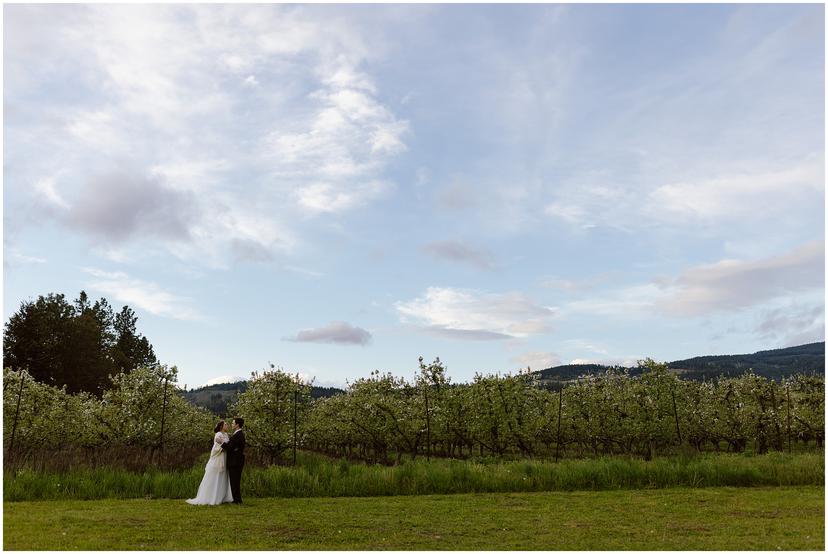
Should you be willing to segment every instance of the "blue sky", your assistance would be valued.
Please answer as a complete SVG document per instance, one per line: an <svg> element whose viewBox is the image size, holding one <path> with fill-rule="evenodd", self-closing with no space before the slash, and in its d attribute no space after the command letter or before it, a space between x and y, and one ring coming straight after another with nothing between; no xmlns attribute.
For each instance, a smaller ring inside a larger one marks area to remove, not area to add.
<svg viewBox="0 0 828 554"><path fill-rule="evenodd" d="M4 320L25 300L51 292L104 296L117 307L129 303L162 362L179 366L181 384L196 386L222 376L244 376L271 363L336 386L379 369L411 378L419 356L443 359L454 381L467 381L477 372L502 372L580 361L629 364L645 356L667 361L701 354L740 353L824 340L824 7L820 5L317 5L43 6L4 5Z"/></svg>

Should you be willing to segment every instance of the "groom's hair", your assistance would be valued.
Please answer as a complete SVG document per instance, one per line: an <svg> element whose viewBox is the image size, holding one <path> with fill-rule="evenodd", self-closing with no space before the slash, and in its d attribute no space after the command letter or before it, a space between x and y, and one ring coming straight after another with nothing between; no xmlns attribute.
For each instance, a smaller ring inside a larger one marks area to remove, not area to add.
<svg viewBox="0 0 828 554"><path fill-rule="evenodd" d="M235 421L239 427L239 428L243 428L244 424L244 419L242 418L234 418L233 421Z"/></svg>

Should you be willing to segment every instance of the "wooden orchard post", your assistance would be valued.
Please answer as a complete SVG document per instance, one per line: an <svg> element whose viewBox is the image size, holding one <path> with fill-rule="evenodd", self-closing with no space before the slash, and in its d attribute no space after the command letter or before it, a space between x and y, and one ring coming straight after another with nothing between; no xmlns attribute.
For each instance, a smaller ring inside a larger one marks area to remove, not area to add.
<svg viewBox="0 0 828 554"><path fill-rule="evenodd" d="M674 391L671 387L671 394L675 420L677 434L679 446L682 442L681 434L680 432L679 421L677 413L677 408Z"/></svg>
<svg viewBox="0 0 828 554"><path fill-rule="evenodd" d="M12 432L10 442L10 451L9 449L10 460L13 464L14 460L14 448L16 431L18 423L19 411L22 396L25 374L20 370L20 386L17 400Z"/></svg>
<svg viewBox="0 0 828 554"><path fill-rule="evenodd" d="M161 428L160 432L159 445L159 461L163 461L163 447L165 424L165 417L167 406L167 396L168 382L168 378L165 374L164 381L164 389L162 409Z"/></svg>
<svg viewBox="0 0 828 554"><path fill-rule="evenodd" d="M293 423L293 465L296 466L297 452L297 417L298 389L298 382L294 390Z"/></svg>
<svg viewBox="0 0 828 554"><path fill-rule="evenodd" d="M555 454L555 463L558 463L560 442L561 430L561 426L562 404L562 396L563 386L559 392L559 409L557 427L556 451Z"/></svg>
<svg viewBox="0 0 828 554"><path fill-rule="evenodd" d="M788 441L788 448L790 454L792 452L791 443L791 425L790 402L790 396L789 389L790 388L786 387L786 399L787 419L787 423L786 428Z"/></svg>
<svg viewBox="0 0 828 554"><path fill-rule="evenodd" d="M430 433L430 416L428 402L428 385L426 382L425 391L425 404L426 420L427 442L427 461L430 461L431 446Z"/></svg>

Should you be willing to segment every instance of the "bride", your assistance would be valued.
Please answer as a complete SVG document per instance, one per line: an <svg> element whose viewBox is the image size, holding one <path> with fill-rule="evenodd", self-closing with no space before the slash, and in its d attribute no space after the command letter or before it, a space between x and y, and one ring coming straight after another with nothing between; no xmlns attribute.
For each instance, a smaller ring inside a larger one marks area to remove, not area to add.
<svg viewBox="0 0 828 554"><path fill-rule="evenodd" d="M226 455L221 445L229 440L227 432L228 426L223 420L218 422L214 430L215 434L210 456L205 468L205 474L200 484L195 498L186 500L187 503L195 505L215 505L233 501L228 473L226 469Z"/></svg>

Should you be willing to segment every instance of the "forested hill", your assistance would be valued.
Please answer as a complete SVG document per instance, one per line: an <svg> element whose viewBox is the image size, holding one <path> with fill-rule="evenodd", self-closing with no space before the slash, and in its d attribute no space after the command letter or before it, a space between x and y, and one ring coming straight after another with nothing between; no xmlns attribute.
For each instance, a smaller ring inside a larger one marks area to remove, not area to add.
<svg viewBox="0 0 828 554"><path fill-rule="evenodd" d="M234 383L225 383L207 386L183 392L184 398L195 405L204 407L216 415L223 417L234 417L228 411L229 406L234 402L239 393L246 391L247 387L247 381L239 381ZM321 387L313 386L311 392L311 398L328 397L345 392L341 389L330 387Z"/></svg>
<svg viewBox="0 0 828 554"><path fill-rule="evenodd" d="M702 356L667 363L668 367L684 378L697 380L706 379L714 379L722 375L729 376L738 376L751 369L758 375L777 380L790 375L799 373L806 374L824 375L825 367L825 341L788 348L756 352L752 354L734 355ZM247 381L206 386L181 393L191 403L206 408L215 414L224 417L232 417L227 408L234 402L237 395L247 389ZM607 370L610 366L596 364L580 364L576 365L562 365L537 371L542 383L548 385L558 384L577 379L580 375L601 373ZM314 386L311 393L312 398L328 397L345 392L339 388ZM632 367L629 372L634 376L642 371Z"/></svg>
<svg viewBox="0 0 828 554"><path fill-rule="evenodd" d="M702 356L670 362L666 365L684 378L699 380L716 378L722 375L729 376L740 375L751 369L758 375L777 380L796 373L824 375L825 369L825 341L786 348L762 351L751 354L731 355ZM538 371L541 380L546 383L563 382L574 379L580 375L600 373L608 370L609 366L593 364L583 365L562 365ZM641 371L633 368L631 374L637 374Z"/></svg>

